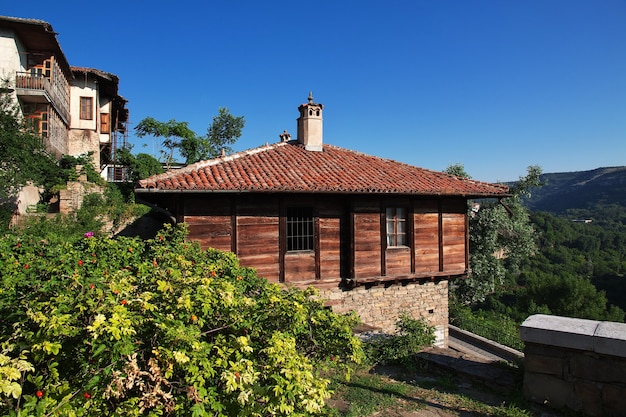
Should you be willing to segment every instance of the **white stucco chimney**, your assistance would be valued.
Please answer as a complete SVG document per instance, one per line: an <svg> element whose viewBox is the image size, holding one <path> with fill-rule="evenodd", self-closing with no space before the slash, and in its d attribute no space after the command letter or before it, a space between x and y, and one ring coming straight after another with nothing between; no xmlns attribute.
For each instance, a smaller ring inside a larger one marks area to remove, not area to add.
<svg viewBox="0 0 626 417"><path fill-rule="evenodd" d="M323 105L313 102L312 92L310 92L308 99L308 103L303 104L298 107L300 116L297 120L297 140L304 145L306 150L313 151L322 151L323 138L322 119Z"/></svg>

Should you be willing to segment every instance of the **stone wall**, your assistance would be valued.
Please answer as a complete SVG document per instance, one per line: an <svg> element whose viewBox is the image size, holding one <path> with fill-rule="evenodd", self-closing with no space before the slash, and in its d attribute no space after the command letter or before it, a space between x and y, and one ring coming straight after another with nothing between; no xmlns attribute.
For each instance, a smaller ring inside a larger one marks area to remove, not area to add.
<svg viewBox="0 0 626 417"><path fill-rule="evenodd" d="M81 174L78 181L67 182L67 188L59 192L59 209L60 213L67 214L77 211L82 205L83 200L86 195L94 193L104 194L104 187L92 183L86 182L86 175Z"/></svg>
<svg viewBox="0 0 626 417"><path fill-rule="evenodd" d="M345 313L353 311L359 315L363 324L378 331L386 333L394 333L397 320L403 312L415 319L424 318L430 326L434 326L436 331L436 346L447 347L448 327L448 280L442 280L437 282L429 281L405 283L383 284L368 286L360 286L346 291L338 288L320 290L321 295L328 300L327 304L337 313Z"/></svg>
<svg viewBox="0 0 626 417"><path fill-rule="evenodd" d="M528 318L520 327L520 336L525 343L524 376L524 394L527 399L559 408L567 407L591 416L626 416L626 324L543 315L535 315Z"/></svg>

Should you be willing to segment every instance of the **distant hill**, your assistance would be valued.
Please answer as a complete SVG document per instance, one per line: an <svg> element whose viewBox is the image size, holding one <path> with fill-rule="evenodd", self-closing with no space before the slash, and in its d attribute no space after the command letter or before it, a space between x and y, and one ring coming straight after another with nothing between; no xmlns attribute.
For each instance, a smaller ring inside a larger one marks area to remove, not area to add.
<svg viewBox="0 0 626 417"><path fill-rule="evenodd" d="M526 205L532 210L550 212L557 215L576 215L595 216L603 212L610 207L620 207L626 209L626 166L620 167L609 167L586 171L559 173L548 173L541 176L543 186L533 191L532 196L525 201Z"/></svg>

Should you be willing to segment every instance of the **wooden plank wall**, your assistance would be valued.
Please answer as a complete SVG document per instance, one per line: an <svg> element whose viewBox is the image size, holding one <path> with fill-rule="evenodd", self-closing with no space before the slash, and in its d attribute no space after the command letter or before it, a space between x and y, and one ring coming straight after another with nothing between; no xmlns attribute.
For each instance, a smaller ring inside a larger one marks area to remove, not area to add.
<svg viewBox="0 0 626 417"><path fill-rule="evenodd" d="M396 248L387 248L385 256L385 272L386 276L409 276L411 273L411 248L407 247L398 247Z"/></svg>
<svg viewBox="0 0 626 417"><path fill-rule="evenodd" d="M467 207L464 201L444 201L442 205L442 232L443 254L443 271L453 271L464 270L467 268L466 247L467 242L466 233L466 217Z"/></svg>
<svg viewBox="0 0 626 417"><path fill-rule="evenodd" d="M194 195L186 197L184 205L184 221L189 225L189 239L200 242L201 246L204 248L212 247L220 250L231 251L231 241L233 233L231 223L231 201L229 197L224 197L208 200L204 196Z"/></svg>
<svg viewBox="0 0 626 417"><path fill-rule="evenodd" d="M353 233L353 245L354 267L353 278L357 278L376 277L381 275L381 242L380 203L378 199L373 199L369 200L360 200L353 203L352 223Z"/></svg>
<svg viewBox="0 0 626 417"><path fill-rule="evenodd" d="M417 201L414 206L414 236L415 258L415 273L421 273L426 274L439 272L440 266L439 227L439 202L435 200Z"/></svg>
<svg viewBox="0 0 626 417"><path fill-rule="evenodd" d="M235 251L242 265L256 268L259 275L273 281L297 282L346 278L398 277L439 275L443 273L458 274L467 269L467 226L466 203L462 198L445 200L385 200L384 204L408 204L413 207L412 226L409 230L408 247L384 249L384 215L380 199L338 200L332 197L309 200L271 196L217 196L187 195L184 201L184 219L189 225L189 238L200 242L202 246ZM315 206L316 250L281 254L281 241L281 208L294 201Z"/></svg>
<svg viewBox="0 0 626 417"><path fill-rule="evenodd" d="M274 282L279 281L279 203L277 199L247 198L237 198L237 234L236 253L242 265L253 267L257 269L258 275Z"/></svg>
<svg viewBox="0 0 626 417"><path fill-rule="evenodd" d="M319 244L320 256L320 278L341 277L342 266L341 239L341 219L342 213L335 210L330 210L326 208L319 212L320 217L319 222L320 240Z"/></svg>

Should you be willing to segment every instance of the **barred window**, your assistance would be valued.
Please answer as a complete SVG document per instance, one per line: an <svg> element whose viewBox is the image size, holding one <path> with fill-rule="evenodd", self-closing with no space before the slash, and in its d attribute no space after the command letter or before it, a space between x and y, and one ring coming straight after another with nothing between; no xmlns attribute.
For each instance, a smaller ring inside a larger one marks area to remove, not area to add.
<svg viewBox="0 0 626 417"><path fill-rule="evenodd" d="M386 222L387 242L387 246L406 246L406 212L405 208L393 207L386 209Z"/></svg>
<svg viewBox="0 0 626 417"><path fill-rule="evenodd" d="M287 209L287 230L286 234L287 240L287 251L295 251L314 250L314 232L313 209L310 207L293 207Z"/></svg>

